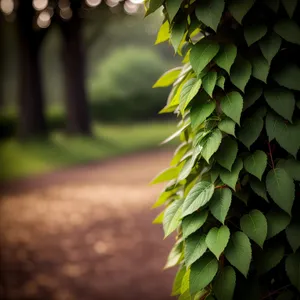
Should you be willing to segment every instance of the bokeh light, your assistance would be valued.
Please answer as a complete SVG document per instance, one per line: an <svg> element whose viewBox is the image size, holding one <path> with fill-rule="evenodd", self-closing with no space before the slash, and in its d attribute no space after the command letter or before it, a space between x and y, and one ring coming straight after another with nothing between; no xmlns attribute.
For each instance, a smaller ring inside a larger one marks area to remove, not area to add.
<svg viewBox="0 0 300 300"><path fill-rule="evenodd" d="M37 25L41 28L46 28L50 25L51 21L51 16L49 12L45 10L46 11L42 11L39 15L37 21Z"/></svg>
<svg viewBox="0 0 300 300"><path fill-rule="evenodd" d="M45 9L48 5L48 0L33 0L33 3L32 4L34 8L35 9L39 11L41 11Z"/></svg>
<svg viewBox="0 0 300 300"><path fill-rule="evenodd" d="M137 13L139 7L138 4L136 4L130 1L126 1L124 5L124 9L126 13L130 14L134 14Z"/></svg>
<svg viewBox="0 0 300 300"><path fill-rule="evenodd" d="M14 4L13 0L1 0L0 5L1 10L4 14L9 15L13 12L14 8Z"/></svg>
<svg viewBox="0 0 300 300"><path fill-rule="evenodd" d="M85 1L88 6L90 7L94 7L98 6L101 2L103 0L87 0Z"/></svg>

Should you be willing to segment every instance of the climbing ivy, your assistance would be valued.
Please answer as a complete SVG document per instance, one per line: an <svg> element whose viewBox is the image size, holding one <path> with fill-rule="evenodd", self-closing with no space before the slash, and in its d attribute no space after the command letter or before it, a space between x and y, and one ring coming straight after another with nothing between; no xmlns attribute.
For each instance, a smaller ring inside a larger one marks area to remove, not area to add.
<svg viewBox="0 0 300 300"><path fill-rule="evenodd" d="M180 137L181 143L176 150L169 168L160 173L152 182L168 182L154 206L165 207L154 223L163 223L165 237L175 233L176 239L175 244L169 255L166 267L179 266L174 283L172 294L180 299L238 300L245 299L275 299L279 300L300 299L300 162L299 157L300 133L300 3L296 0L145 0L147 15L163 7L164 18L156 43L168 41L173 47L176 54L181 55L183 60L182 66L169 71L158 80L154 87L172 86L169 98L161 113L175 113L180 119L177 132L165 141Z"/></svg>

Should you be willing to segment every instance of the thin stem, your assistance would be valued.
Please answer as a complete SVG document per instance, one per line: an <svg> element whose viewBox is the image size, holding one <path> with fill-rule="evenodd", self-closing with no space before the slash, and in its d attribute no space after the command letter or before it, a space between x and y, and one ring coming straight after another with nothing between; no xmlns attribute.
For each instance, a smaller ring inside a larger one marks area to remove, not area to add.
<svg viewBox="0 0 300 300"><path fill-rule="evenodd" d="M273 159L271 145L269 141L268 144L269 153L272 165L272 169L275 169L275 167Z"/></svg>

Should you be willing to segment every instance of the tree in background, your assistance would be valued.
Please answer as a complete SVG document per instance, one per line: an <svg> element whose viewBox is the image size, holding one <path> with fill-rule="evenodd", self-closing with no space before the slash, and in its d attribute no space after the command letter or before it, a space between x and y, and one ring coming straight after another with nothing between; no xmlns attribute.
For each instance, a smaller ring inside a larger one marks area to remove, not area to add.
<svg viewBox="0 0 300 300"><path fill-rule="evenodd" d="M155 178L153 183L170 181L154 206L166 206L154 222L163 224L165 236L177 231L176 243L169 256L166 267L179 265L173 288L173 295L179 295L179 299L207 299L228 300L252 299L285 300L300 299L300 224L299 220L300 214L300 163L299 159L300 137L300 106L299 97L300 3L296 0L267 1L253 0L196 0L149 0L147 15L163 6L165 19L159 34L160 41L169 40L177 53L183 54L185 64L164 74L156 83L155 87L173 85L167 105L161 112L175 112L181 119L178 132L170 138L179 136L182 142L176 151L170 167Z"/></svg>

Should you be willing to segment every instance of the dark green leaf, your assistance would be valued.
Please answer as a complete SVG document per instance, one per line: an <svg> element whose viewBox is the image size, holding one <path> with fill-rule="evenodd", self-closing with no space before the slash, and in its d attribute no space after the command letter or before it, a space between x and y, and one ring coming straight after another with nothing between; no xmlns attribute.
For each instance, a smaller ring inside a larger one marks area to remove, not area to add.
<svg viewBox="0 0 300 300"><path fill-rule="evenodd" d="M287 291L283 291L276 299L277 300L293 300L295 296L293 292L289 290L285 290Z"/></svg>
<svg viewBox="0 0 300 300"><path fill-rule="evenodd" d="M298 222L293 222L287 227L286 232L287 239L292 248L294 252L296 252L300 246L300 223Z"/></svg>
<svg viewBox="0 0 300 300"><path fill-rule="evenodd" d="M297 254L292 254L287 257L286 262L286 271L289 278L292 284L300 291L300 253L295 253Z"/></svg>
<svg viewBox="0 0 300 300"><path fill-rule="evenodd" d="M201 141L201 146L203 147L201 153L204 159L208 162L211 157L218 149L221 143L222 139L222 134L220 130L219 129L215 129L206 137L204 139L202 143Z"/></svg>
<svg viewBox="0 0 300 300"><path fill-rule="evenodd" d="M215 227L210 230L207 235L205 240L206 244L209 249L216 257L218 259L226 247L228 243L230 236L230 232L227 226L224 225L219 228Z"/></svg>
<svg viewBox="0 0 300 300"><path fill-rule="evenodd" d="M235 190L235 188L238 178L239 174L243 167L242 159L238 158L237 159L233 165L232 170L230 171L223 169L222 169L220 173L220 177L223 182L230 187Z"/></svg>
<svg viewBox="0 0 300 300"><path fill-rule="evenodd" d="M240 124L240 119L242 111L243 105L243 99L241 95L237 92L229 92L221 101L221 108L225 115L229 117L238 124Z"/></svg>
<svg viewBox="0 0 300 300"><path fill-rule="evenodd" d="M288 19L284 19L277 22L274 27L274 31L284 39L289 42L294 43L300 45L300 28L294 20Z"/></svg>
<svg viewBox="0 0 300 300"><path fill-rule="evenodd" d="M242 91L244 92L245 87L249 80L251 76L252 72L252 67L251 63L247 60L241 57L238 57L233 65L231 69L230 76L232 83Z"/></svg>
<svg viewBox="0 0 300 300"><path fill-rule="evenodd" d="M293 159L289 159L287 160L281 160L277 165L278 168L282 168L286 170L290 177L297 181L300 181L300 161Z"/></svg>
<svg viewBox="0 0 300 300"><path fill-rule="evenodd" d="M231 205L232 197L232 193L230 189L228 188L218 188L220 189L216 189L211 200L210 205L210 210L213 216L223 224L224 224L227 214Z"/></svg>
<svg viewBox="0 0 300 300"><path fill-rule="evenodd" d="M263 56L259 55L253 57L251 62L252 62L252 76L264 82L265 83L267 82L267 78L269 73L270 66L268 62Z"/></svg>
<svg viewBox="0 0 300 300"><path fill-rule="evenodd" d="M165 238L166 237L171 234L174 230L176 230L180 223L181 222L182 208L183 201L181 200L177 200L172 203L172 204L168 206L164 213L163 226L165 234Z"/></svg>
<svg viewBox="0 0 300 300"><path fill-rule="evenodd" d="M280 85L289 89L300 91L300 87L299 83L298 78L300 78L300 71L299 67L294 64L287 64L280 70L273 75L274 80Z"/></svg>
<svg viewBox="0 0 300 300"><path fill-rule="evenodd" d="M257 195L261 197L268 202L267 194L266 189L264 183L259 180L256 178L251 178L250 181L250 185L253 190Z"/></svg>
<svg viewBox="0 0 300 300"><path fill-rule="evenodd" d="M259 25L255 25L247 26L244 31L245 38L248 45L249 46L258 41L267 34L267 26L261 24Z"/></svg>
<svg viewBox="0 0 300 300"><path fill-rule="evenodd" d="M231 14L234 18L236 20L241 24L244 17L253 5L255 1L256 0L242 0L244 1L236 0L232 0L229 2L229 6L228 8Z"/></svg>
<svg viewBox="0 0 300 300"><path fill-rule="evenodd" d="M217 81L216 85L220 87L220 88L224 90L225 78L224 76L220 76L217 80Z"/></svg>
<svg viewBox="0 0 300 300"><path fill-rule="evenodd" d="M182 1L183 0L166 0L166 9L168 13L170 21L171 23L177 13L181 5Z"/></svg>
<svg viewBox="0 0 300 300"><path fill-rule="evenodd" d="M176 22L172 28L171 31L171 35L170 40L173 47L175 51L175 53L177 53L181 42L184 36L185 30L186 30L186 26L185 22Z"/></svg>
<svg viewBox="0 0 300 300"><path fill-rule="evenodd" d="M222 131L228 134L235 136L235 125L236 123L229 118L225 118L220 122L218 124L218 128Z"/></svg>
<svg viewBox="0 0 300 300"><path fill-rule="evenodd" d="M247 87L246 90L244 98L244 105L243 110L245 110L254 104L261 96L263 92L263 89L261 85L257 83L253 84L250 83Z"/></svg>
<svg viewBox="0 0 300 300"><path fill-rule="evenodd" d="M199 126L212 114L216 107L216 105L214 101L208 101L204 102L198 103L192 106L190 114L191 121L191 125L193 129L195 129Z"/></svg>
<svg viewBox="0 0 300 300"><path fill-rule="evenodd" d="M233 268L229 266L226 266L217 276L213 284L213 290L217 298L217 300L232 300L235 288L236 282L236 276L235 272Z"/></svg>
<svg viewBox="0 0 300 300"><path fill-rule="evenodd" d="M269 239L275 236L282 231L286 229L290 222L290 218L289 215L281 211L269 211L266 216L268 225L268 231L267 238Z"/></svg>
<svg viewBox="0 0 300 300"><path fill-rule="evenodd" d="M263 0L264 4L266 5L272 10L276 13L278 11L279 7L279 0Z"/></svg>
<svg viewBox="0 0 300 300"><path fill-rule="evenodd" d="M151 0L149 6L148 11L147 9L146 15L149 15L157 10L157 9L163 5L164 0Z"/></svg>
<svg viewBox="0 0 300 300"><path fill-rule="evenodd" d="M220 50L216 57L214 59L215 63L220 67L227 71L228 75L230 72L231 66L232 66L235 60L237 53L237 49L235 45L233 44L225 44L227 45L223 45Z"/></svg>
<svg viewBox="0 0 300 300"><path fill-rule="evenodd" d="M266 36L261 40L259 41L259 45L262 52L262 53L267 60L270 65L271 63L271 62L274 57L278 52L280 50L281 42L281 38L276 33L272 32Z"/></svg>
<svg viewBox="0 0 300 300"><path fill-rule="evenodd" d="M225 255L228 261L235 267L236 267L246 278L248 273L252 256L251 244L247 236L242 232L238 231L239 232L236 232L232 235L228 245L225 250Z"/></svg>
<svg viewBox="0 0 300 300"><path fill-rule="evenodd" d="M267 164L267 156L264 152L260 150L256 150L253 154L249 155L244 161L244 166L245 170L256 177L260 180L261 180L263 174L266 168Z"/></svg>
<svg viewBox="0 0 300 300"><path fill-rule="evenodd" d="M202 225L206 222L208 215L208 211L204 210L200 212L195 212L195 213L184 218L183 217L182 224L183 237L186 238L197 230L202 227Z"/></svg>
<svg viewBox="0 0 300 300"><path fill-rule="evenodd" d="M237 156L238 151L238 147L237 142L233 139L229 137L225 137L227 138L224 138L218 151L215 157L218 163L223 167L231 171L232 166Z"/></svg>
<svg viewBox="0 0 300 300"><path fill-rule="evenodd" d="M196 233L191 235L185 240L185 262L187 266L188 266L192 265L196 260L203 256L207 249L207 246L205 240L205 235L200 235Z"/></svg>
<svg viewBox="0 0 300 300"><path fill-rule="evenodd" d="M203 80L203 87L204 89L211 98L212 96L212 94L216 84L217 78L217 72L213 71L209 72L204 76L202 82Z"/></svg>

